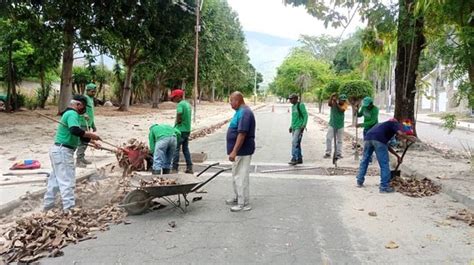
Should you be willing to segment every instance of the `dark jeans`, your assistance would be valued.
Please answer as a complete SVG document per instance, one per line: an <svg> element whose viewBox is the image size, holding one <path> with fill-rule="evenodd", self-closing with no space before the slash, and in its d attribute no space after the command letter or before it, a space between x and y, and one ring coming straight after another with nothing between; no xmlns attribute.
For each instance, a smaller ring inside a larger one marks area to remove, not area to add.
<svg viewBox="0 0 474 265"><path fill-rule="evenodd" d="M177 170L179 165L180 153L181 146L186 161L187 169L191 169L193 164L192 165L191 155L189 149L189 139L190 133L188 132L182 132L179 140L177 146L173 161L173 169Z"/></svg>
<svg viewBox="0 0 474 265"><path fill-rule="evenodd" d="M389 164L389 158L388 149L388 145L375 140L365 140L364 143L364 152L363 157L360 163L359 171L357 177L357 184L363 184L365 180L365 177L367 170L370 158L375 151L376 156L379 163L381 174L380 190L388 189L389 185L390 179L391 174Z"/></svg>
<svg viewBox="0 0 474 265"><path fill-rule="evenodd" d="M302 154L301 143L303 135L303 133L301 129L293 129L292 134L292 159L293 161L297 161L302 159Z"/></svg>

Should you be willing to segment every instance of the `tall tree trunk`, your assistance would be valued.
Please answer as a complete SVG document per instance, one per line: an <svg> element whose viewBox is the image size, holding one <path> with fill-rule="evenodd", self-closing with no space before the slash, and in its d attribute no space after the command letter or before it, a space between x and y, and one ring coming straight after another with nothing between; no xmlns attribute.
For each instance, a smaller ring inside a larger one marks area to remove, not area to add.
<svg viewBox="0 0 474 265"><path fill-rule="evenodd" d="M45 106L47 99L49 95L49 91L47 91L48 89L46 86L45 77L45 73L44 69L41 69L39 76L40 78L40 85L41 89L40 96L39 101L40 99L39 106L42 110L43 108L44 110Z"/></svg>
<svg viewBox="0 0 474 265"><path fill-rule="evenodd" d="M160 86L161 82L159 77L156 77L155 82L153 85L152 90L153 88L152 99L152 108L160 108L158 107L160 100Z"/></svg>
<svg viewBox="0 0 474 265"><path fill-rule="evenodd" d="M419 62L420 55L424 47L425 39L423 32L424 20L422 16L415 17L414 12L414 4L415 0L400 0L399 5L400 9L399 14L397 48L397 59L395 71L395 89L396 93L395 108L395 118L400 121L407 118L415 122L414 112L416 89L417 70Z"/></svg>
<svg viewBox="0 0 474 265"><path fill-rule="evenodd" d="M121 104L119 108L119 111L128 111L130 105L131 95L131 87L133 66L131 65L126 65L126 74L124 84L122 91L122 99Z"/></svg>
<svg viewBox="0 0 474 265"><path fill-rule="evenodd" d="M211 102L214 102L215 100L215 82L213 81L211 85L212 87Z"/></svg>
<svg viewBox="0 0 474 265"><path fill-rule="evenodd" d="M63 34L64 40L65 48L63 52L62 66L61 79L59 100L58 109L58 113L62 113L67 107L72 97L72 76L73 72L74 52L74 28L71 21L67 20Z"/></svg>
<svg viewBox="0 0 474 265"><path fill-rule="evenodd" d="M13 47L11 42L8 50L7 81L7 97L6 106L6 111L9 112L15 109L16 101L17 103L16 96L13 92L15 86L13 69L13 61L12 57L13 51L12 52Z"/></svg>

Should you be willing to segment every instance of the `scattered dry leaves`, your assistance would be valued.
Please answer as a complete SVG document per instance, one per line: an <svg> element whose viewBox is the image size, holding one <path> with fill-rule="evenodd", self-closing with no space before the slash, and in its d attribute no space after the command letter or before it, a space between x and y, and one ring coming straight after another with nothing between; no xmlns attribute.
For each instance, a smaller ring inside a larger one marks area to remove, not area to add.
<svg viewBox="0 0 474 265"><path fill-rule="evenodd" d="M420 180L412 178L396 177L398 178L393 179L391 183L392 187L394 187L396 191L408 196L413 197L422 197L431 196L439 193L442 187L433 183L430 179L424 178Z"/></svg>
<svg viewBox="0 0 474 265"><path fill-rule="evenodd" d="M474 213L466 209L464 209L456 211L456 214L450 216L449 218L452 219L461 221L466 223L470 226L474 226Z"/></svg>

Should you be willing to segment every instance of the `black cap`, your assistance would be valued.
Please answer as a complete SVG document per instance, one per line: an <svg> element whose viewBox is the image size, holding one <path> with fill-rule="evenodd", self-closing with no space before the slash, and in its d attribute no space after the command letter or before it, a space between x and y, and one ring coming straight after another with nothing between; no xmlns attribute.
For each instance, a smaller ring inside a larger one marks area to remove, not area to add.
<svg viewBox="0 0 474 265"><path fill-rule="evenodd" d="M85 96L81 95L74 95L72 99L77 101L81 101L79 102L83 103L84 106L88 106L87 103L87 98Z"/></svg>
<svg viewBox="0 0 474 265"><path fill-rule="evenodd" d="M299 98L298 97L298 95L293 93L294 94L290 94L287 99Z"/></svg>

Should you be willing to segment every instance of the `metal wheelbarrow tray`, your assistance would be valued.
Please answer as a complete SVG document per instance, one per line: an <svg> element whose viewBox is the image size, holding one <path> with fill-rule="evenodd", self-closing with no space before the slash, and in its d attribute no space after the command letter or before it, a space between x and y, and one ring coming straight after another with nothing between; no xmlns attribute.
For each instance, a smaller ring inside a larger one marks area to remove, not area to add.
<svg viewBox="0 0 474 265"><path fill-rule="evenodd" d="M184 212L189 203L187 199L187 194L194 192L201 188L224 171L230 170L230 168L225 168L221 169L212 175L211 177L204 181L200 181L199 176L212 167L219 165L219 162L208 166L196 176L192 174L177 174L155 175L135 175L131 182L132 185L138 188L133 190L126 195L123 201L119 206L123 208L131 215L136 215L141 214L148 210L151 204L151 201L156 198L162 198L175 207L179 208ZM170 179L174 179L179 184L171 185L165 185L140 187L139 183L139 179L150 179L157 176ZM167 196L177 195L179 199L175 202ZM184 210L181 206L181 195L184 199Z"/></svg>

